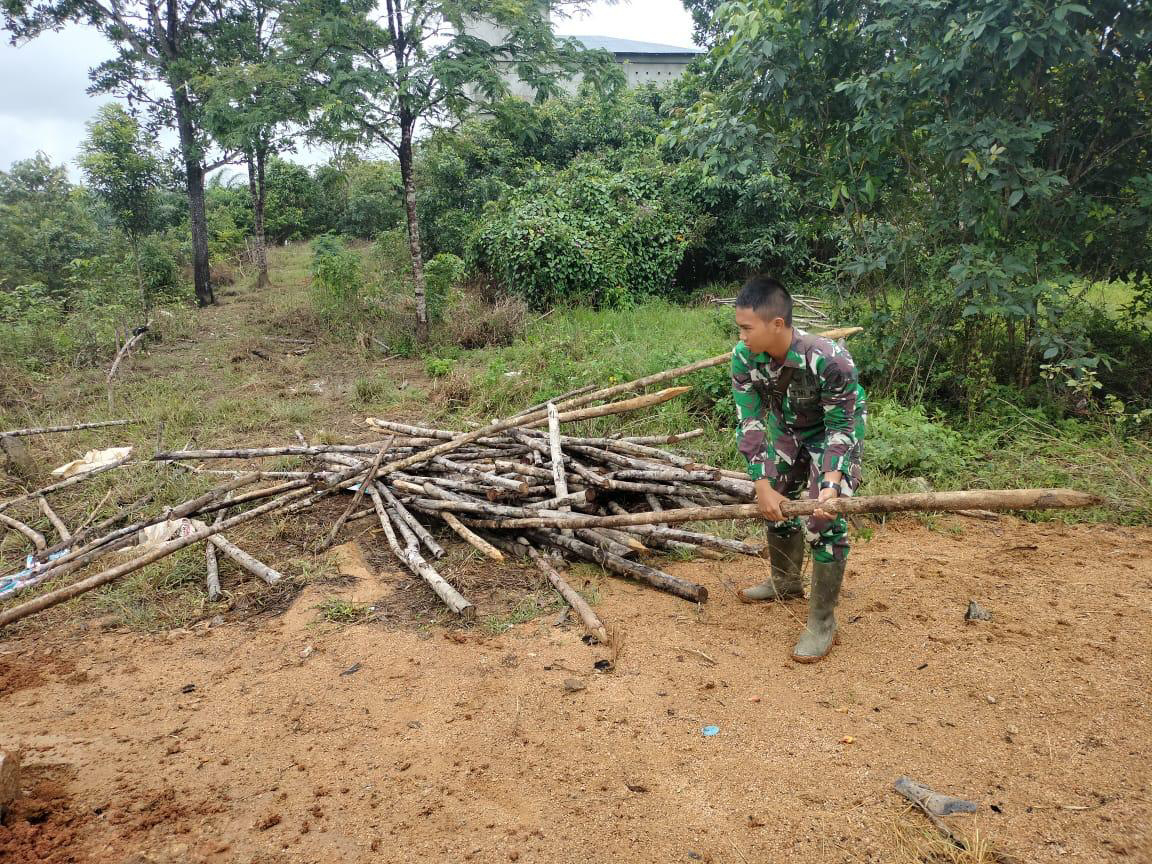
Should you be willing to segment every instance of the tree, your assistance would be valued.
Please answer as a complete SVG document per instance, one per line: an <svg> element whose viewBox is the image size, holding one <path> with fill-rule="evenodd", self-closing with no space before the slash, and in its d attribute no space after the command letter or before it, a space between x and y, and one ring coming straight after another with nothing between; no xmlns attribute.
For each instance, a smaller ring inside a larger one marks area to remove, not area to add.
<svg viewBox="0 0 1152 864"><path fill-rule="evenodd" d="M543 97L557 92L559 78L580 68L582 53L574 41L555 41L549 25L546 4L540 0L516 0L488 5L474 0L385 0L382 19L373 0L334 3L329 0L303 0L285 8L286 38L311 85L328 94L315 109L312 126L321 136L349 139L368 146L386 146L399 160L415 295L417 336L422 339L427 335L428 318L413 153L416 130L440 123L509 90L501 71L508 70ZM469 33L469 23L474 31L491 33L489 40ZM586 69L592 74L596 67L587 63ZM602 65L607 55L595 58Z"/></svg>
<svg viewBox="0 0 1152 864"><path fill-rule="evenodd" d="M951 341L958 364L948 381L967 380L961 399L976 398L995 377L1026 386L1040 358L1083 369L1085 342L1069 330L1071 316L1066 316L1068 271L1099 276L1152 269L1147 240L1152 219L1146 187L1152 148L1152 4L1145 0L1103 0L1089 5L1045 0L787 0L766 4L749 0L727 0L710 17L715 43L674 115L671 137L719 176L749 177L766 168L787 172L809 203L811 218L835 248L821 255L851 295L866 294L872 313L884 321L925 308L893 295L894 279L915 290L934 285L932 321L923 313L909 333L928 368Z"/></svg>
<svg viewBox="0 0 1152 864"><path fill-rule="evenodd" d="M110 103L100 108L95 119L88 123L88 135L81 145L81 154L78 161L90 189L105 203L117 225L125 232L132 250L133 262L145 318L150 308L151 299L145 286L140 267L139 238L151 229L153 211L161 169L158 159L154 156L137 120L118 104Z"/></svg>
<svg viewBox="0 0 1152 864"><path fill-rule="evenodd" d="M88 257L100 248L99 230L92 217L84 190L69 183L65 166L53 165L45 154L39 152L35 157L14 162L8 171L0 171L0 292L7 293L23 285L40 284L52 299L66 307L72 296L72 287L69 283L69 265L74 260Z"/></svg>
<svg viewBox="0 0 1152 864"><path fill-rule="evenodd" d="M266 240L267 167L271 156L290 147L293 124L304 119L308 103L298 70L286 61L280 25L279 0L233 0L221 18L214 41L217 57L197 83L206 94L205 105L206 122L218 142L245 154L253 218L253 254L258 272L258 288L266 287L269 279Z"/></svg>
<svg viewBox="0 0 1152 864"><path fill-rule="evenodd" d="M203 306L215 302L211 281L204 190L205 174L215 166L206 164L207 141L202 128L200 98L194 84L206 58L205 44L214 21L222 12L222 0L147 0L139 2L82 0L4 0L4 21L14 43L75 21L97 28L117 49L117 57L92 70L93 90L125 96L132 103L150 106L156 122L177 127L186 186L193 255L194 282L197 301Z"/></svg>

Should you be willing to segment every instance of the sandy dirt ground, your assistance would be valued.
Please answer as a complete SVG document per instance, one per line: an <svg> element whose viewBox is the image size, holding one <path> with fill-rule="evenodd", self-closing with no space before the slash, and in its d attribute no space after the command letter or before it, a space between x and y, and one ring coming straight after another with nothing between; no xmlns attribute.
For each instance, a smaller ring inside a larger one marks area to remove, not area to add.
<svg viewBox="0 0 1152 864"><path fill-rule="evenodd" d="M481 629L317 625L313 588L282 614L151 635L99 630L74 619L64 631L26 628L0 642L0 747L24 750L24 796L0 829L0 861L121 864L345 862L878 862L902 860L899 827L928 825L889 790L902 774L982 805L976 816L950 817L955 828L978 833L1021 862L1152 862L1152 587L1151 530L954 521L932 531L913 520L891 522L854 550L841 609L842 643L825 663L799 667L786 658L803 620L804 603L743 606L731 589L757 578L764 564L754 560L669 563L668 571L705 583L713 598L703 608L616 578L601 579L599 611L620 637L614 671L594 672L606 649L582 643L579 627L545 616L491 637ZM400 574L385 566L353 589L386 600ZM970 598L990 610L992 621L965 623Z"/></svg>

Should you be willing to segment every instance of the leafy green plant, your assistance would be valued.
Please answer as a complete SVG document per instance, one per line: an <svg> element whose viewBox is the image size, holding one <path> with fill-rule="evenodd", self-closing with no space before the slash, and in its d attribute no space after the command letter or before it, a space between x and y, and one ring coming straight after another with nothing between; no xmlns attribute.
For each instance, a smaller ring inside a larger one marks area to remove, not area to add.
<svg viewBox="0 0 1152 864"><path fill-rule="evenodd" d="M346 246L343 240L330 233L316 238L312 244L313 253L312 274L312 303L321 320L330 326L348 320L356 311L363 284L360 256Z"/></svg>
<svg viewBox="0 0 1152 864"><path fill-rule="evenodd" d="M430 357L425 360L425 371L430 377L437 378L442 378L451 374L456 367L458 362L455 358L439 357Z"/></svg>
<svg viewBox="0 0 1152 864"><path fill-rule="evenodd" d="M453 301L453 293L458 287L466 268L465 262L457 256L450 253L439 253L424 265L427 296L426 300L429 320L435 322L442 320L445 311Z"/></svg>
<svg viewBox="0 0 1152 864"><path fill-rule="evenodd" d="M367 619L374 612L374 608L370 604L353 602L339 597L329 597L322 601L317 608L322 619L331 623L340 624L346 624L357 623Z"/></svg>

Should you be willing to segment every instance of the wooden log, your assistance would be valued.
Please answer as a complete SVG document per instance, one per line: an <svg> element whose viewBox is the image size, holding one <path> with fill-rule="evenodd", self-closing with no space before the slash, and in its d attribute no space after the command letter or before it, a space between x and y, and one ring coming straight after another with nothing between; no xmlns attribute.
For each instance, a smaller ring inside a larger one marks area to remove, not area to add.
<svg viewBox="0 0 1152 864"><path fill-rule="evenodd" d="M704 429L698 428L686 432L667 435L641 436L623 436L613 439L619 441L641 445L653 445L660 444L669 445L696 438L705 434Z"/></svg>
<svg viewBox="0 0 1152 864"><path fill-rule="evenodd" d="M435 540L431 534L396 496L392 492L385 484L377 481L376 488L383 497L390 509L400 517L435 559L443 558L446 553L442 546Z"/></svg>
<svg viewBox="0 0 1152 864"><path fill-rule="evenodd" d="M575 514L556 511L535 511L527 508L465 500L444 500L429 498L413 498L408 503L415 509L425 512L437 513L447 511L496 517L523 518L539 513L565 519L580 518ZM607 517L589 517L594 519ZM574 526L578 527L593 527L591 526Z"/></svg>
<svg viewBox="0 0 1152 864"><path fill-rule="evenodd" d="M390 442L381 448L358 484L352 499L332 526L324 543L320 546L321 550L331 547L344 523L348 517L357 507L364 495L365 489L373 484L376 473L388 449Z"/></svg>
<svg viewBox="0 0 1152 864"><path fill-rule="evenodd" d="M635 550L629 545L622 544L612 537L592 529L577 529L573 535L589 544L619 557L628 558L635 554Z"/></svg>
<svg viewBox="0 0 1152 864"><path fill-rule="evenodd" d="M99 510L112 494L110 489L102 501L91 512L75 535L67 540L61 540L36 555L36 560L42 562L54 553L70 548L77 548L89 544L90 538L101 536L115 525L150 503L154 497L152 493L148 493L125 507L112 516L93 525L88 525Z"/></svg>
<svg viewBox="0 0 1152 864"><path fill-rule="evenodd" d="M206 589L209 600L216 601L221 595L221 591L218 560L215 546L210 542L205 544Z"/></svg>
<svg viewBox="0 0 1152 864"><path fill-rule="evenodd" d="M646 493L645 498L651 512L656 513L661 513L665 509L654 494ZM657 521L656 524L661 527L668 527L666 522L662 521Z"/></svg>
<svg viewBox="0 0 1152 864"><path fill-rule="evenodd" d="M568 511L573 507L579 508L591 505L596 499L596 493L594 489L582 489L577 492L571 492L561 497L555 497L529 503L524 505L528 509L552 509Z"/></svg>
<svg viewBox="0 0 1152 864"><path fill-rule="evenodd" d="M53 526L56 531L60 541L68 541L73 536L65 524L42 495L36 500L41 511Z"/></svg>
<svg viewBox="0 0 1152 864"><path fill-rule="evenodd" d="M129 454L122 459L117 461L86 472L74 475L58 482L7 500L0 503L0 511L6 510L12 506L21 503L80 484L96 476L125 466L129 464L142 464L140 463L132 463L132 455Z"/></svg>
<svg viewBox="0 0 1152 864"><path fill-rule="evenodd" d="M42 534L23 522L15 519L4 514L0 514L0 525L3 525L25 536L33 545L36 550L41 551L47 549L47 543L45 538Z"/></svg>
<svg viewBox="0 0 1152 864"><path fill-rule="evenodd" d="M528 554L539 569L568 604L577 614L587 634L601 644L607 645L609 641L608 633L602 622L586 601L568 584L557 570L533 547L527 546Z"/></svg>
<svg viewBox="0 0 1152 864"><path fill-rule="evenodd" d="M208 449L181 450L156 453L151 457L152 461L202 460L211 459L243 459L288 456L309 456L316 457L328 454L347 454L376 455L381 448L367 445L324 445L322 446L295 446L252 448Z"/></svg>
<svg viewBox="0 0 1152 864"><path fill-rule="evenodd" d="M532 465L510 460L496 460L494 464L498 470L509 472L514 472L535 479L552 481L553 475L551 471Z"/></svg>
<svg viewBox="0 0 1152 864"><path fill-rule="evenodd" d="M284 578L282 574L261 562L223 537L218 534L208 538L209 542L228 558L240 567L271 585L275 584Z"/></svg>
<svg viewBox="0 0 1152 864"><path fill-rule="evenodd" d="M142 421L128 419L121 420L98 421L59 426L43 427L35 427L11 430L0 432L0 437L18 437L45 434L51 434L90 429L121 426L135 424Z"/></svg>
<svg viewBox="0 0 1152 864"><path fill-rule="evenodd" d="M830 513L843 514L910 512L945 512L969 509L997 511L1047 509L1070 509L1098 506L1105 502L1100 496L1075 490L1055 488L1049 489L994 490L917 493L875 496L858 496L834 499L821 503L811 499L784 502L781 509L785 519L811 515L818 507ZM606 527L730 519L762 519L756 504L733 504L603 516L554 513L550 515L524 518L495 518L489 521L490 527L502 529Z"/></svg>
<svg viewBox="0 0 1152 864"><path fill-rule="evenodd" d="M553 482L554 498L563 499L568 496L568 489L564 465L564 455L560 440L560 417L554 403L548 402L546 406L547 416L548 436ZM563 512L570 512L572 508L569 504L561 504L554 508Z"/></svg>
<svg viewBox="0 0 1152 864"><path fill-rule="evenodd" d="M692 387L674 387L634 398L592 407L579 408L558 413L558 422L566 423L629 412L661 404L691 391ZM522 427L530 429L548 423L547 417L524 423Z"/></svg>
<svg viewBox="0 0 1152 864"><path fill-rule="evenodd" d="M385 506L381 495L373 484L369 491L381 525L394 555L416 575L423 579L452 612L470 620L476 616L475 607L429 565L418 552L418 543L410 543L402 547L393 528L392 518ZM396 520L397 527L403 523L397 515ZM416 540L414 534L411 539Z"/></svg>
<svg viewBox="0 0 1152 864"><path fill-rule="evenodd" d="M594 561L610 572L630 577L688 600L701 603L707 600L709 591L703 586L671 575L650 567L619 557L572 537L568 537L554 531L543 534L547 541L561 548L566 549L583 558Z"/></svg>
<svg viewBox="0 0 1152 864"><path fill-rule="evenodd" d="M761 548L740 541L717 537L708 534L649 525L628 526L625 530L645 536L652 534L669 539L681 541L722 551L728 551L753 557L764 557L767 553L767 547ZM614 513L621 514L629 512L616 502L609 502L609 509Z"/></svg>
<svg viewBox="0 0 1152 864"><path fill-rule="evenodd" d="M486 540L475 533L461 522L451 512L444 511L439 514L446 524L462 539L490 559L500 563L505 560L502 552Z"/></svg>
<svg viewBox="0 0 1152 864"><path fill-rule="evenodd" d="M613 539L618 543L627 547L638 554L650 554L652 551L634 535L624 530L611 528L599 528L594 530L599 534L604 535Z"/></svg>
<svg viewBox="0 0 1152 864"><path fill-rule="evenodd" d="M674 483L681 482L699 483L716 481L720 478L717 472L700 470L690 471L678 468L668 468L656 470L639 470L629 469L613 472L613 479L633 480Z"/></svg>
<svg viewBox="0 0 1152 864"><path fill-rule="evenodd" d="M250 510L225 520L217 525L205 526L184 536L175 538L157 546L145 554L84 579L38 597L0 613L0 628L104 585L157 561L181 549L263 515L283 508L308 494L310 490L303 489L292 491Z"/></svg>

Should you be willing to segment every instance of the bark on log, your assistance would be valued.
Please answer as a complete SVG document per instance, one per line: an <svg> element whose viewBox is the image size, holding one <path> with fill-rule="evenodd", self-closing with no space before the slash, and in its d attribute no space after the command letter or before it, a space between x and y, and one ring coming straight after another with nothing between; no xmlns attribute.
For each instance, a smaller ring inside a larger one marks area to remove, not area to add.
<svg viewBox="0 0 1152 864"><path fill-rule="evenodd" d="M221 595L221 591L218 561L214 545L210 542L205 544L206 586L207 593L209 600L214 601L218 599Z"/></svg>
<svg viewBox="0 0 1152 864"><path fill-rule="evenodd" d="M1048 509L1070 509L1102 505L1105 500L1096 495L1075 490L1057 489L980 490L852 497L833 499L822 504L812 499L784 502L781 509L785 518L811 515L818 506L829 512L843 514L910 512L945 512L976 508L994 511ZM733 504L667 510L600 517L574 514L560 514L523 518L495 518L489 523L492 528L507 529L550 528L593 528L730 519L762 519L756 504Z"/></svg>
<svg viewBox="0 0 1152 864"><path fill-rule="evenodd" d="M228 558L240 567L271 585L275 584L284 578L282 574L261 562L220 535L208 537L210 543Z"/></svg>
<svg viewBox="0 0 1152 864"><path fill-rule="evenodd" d="M402 548L392 524L392 517L384 505L382 497L374 486L369 489L381 526L384 531L390 547L397 558L409 568L413 573L423 579L452 612L468 619L475 618L475 607L431 567L419 553L418 546L410 543ZM403 524L397 515L397 526Z"/></svg>
<svg viewBox="0 0 1152 864"><path fill-rule="evenodd" d="M20 521L6 515L0 513L0 524L18 532L23 535L31 542L37 551L44 551L47 547L47 543L44 536L30 526Z"/></svg>
<svg viewBox="0 0 1152 864"><path fill-rule="evenodd" d="M65 524L42 495L36 500L41 511L53 526L56 531L60 541L67 541L71 539L71 533Z"/></svg>
<svg viewBox="0 0 1152 864"><path fill-rule="evenodd" d="M444 510L440 515L443 520L459 537L490 559L501 563L505 560L502 552L486 540L473 532L451 513Z"/></svg>
<svg viewBox="0 0 1152 864"><path fill-rule="evenodd" d="M659 570L616 556L574 538L565 536L557 532L549 532L542 535L548 542L572 552L581 557L598 563L607 571L630 577L693 602L706 602L709 593L704 586L672 576Z"/></svg>
<svg viewBox="0 0 1152 864"><path fill-rule="evenodd" d="M578 529L574 532L575 536L589 544L621 558L630 558L636 551L630 545L626 545L607 535L592 529Z"/></svg>
<svg viewBox="0 0 1152 864"><path fill-rule="evenodd" d="M90 471L72 476L53 484L4 501L0 503L0 511L6 510L12 506L76 485L104 473L115 470L128 464L141 464L131 462L133 456L129 455L124 458L113 463L94 469Z"/></svg>
<svg viewBox="0 0 1152 864"><path fill-rule="evenodd" d="M587 634L601 644L608 645L609 639L606 628L587 602L568 584L557 570L533 547L527 546L528 553L536 565L557 591L577 614Z"/></svg>
<svg viewBox="0 0 1152 864"><path fill-rule="evenodd" d="M218 524L199 529L185 536L176 538L158 546L146 554L39 597L0 613L0 628L80 595L142 568L188 546L265 514L282 508L306 494L309 490L296 490Z"/></svg>
<svg viewBox="0 0 1152 864"><path fill-rule="evenodd" d="M431 534L416 518L398 498L383 483L376 481L376 488L384 498L390 508L402 519L435 559L443 558L446 553L442 546L435 540Z"/></svg>
<svg viewBox="0 0 1152 864"><path fill-rule="evenodd" d="M592 504L596 499L595 489L583 489L577 492L570 492L564 496L545 499L540 501L534 501L525 505L526 508L535 510L544 509L566 510L572 507L580 508Z"/></svg>
<svg viewBox="0 0 1152 864"><path fill-rule="evenodd" d="M42 434L49 434L99 428L103 428L135 424L141 422L137 420L126 419L120 420L100 421L50 427L33 427L0 432L0 437L18 437Z"/></svg>

